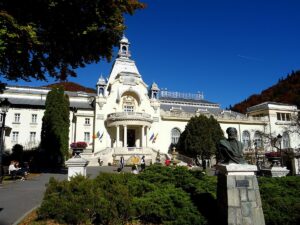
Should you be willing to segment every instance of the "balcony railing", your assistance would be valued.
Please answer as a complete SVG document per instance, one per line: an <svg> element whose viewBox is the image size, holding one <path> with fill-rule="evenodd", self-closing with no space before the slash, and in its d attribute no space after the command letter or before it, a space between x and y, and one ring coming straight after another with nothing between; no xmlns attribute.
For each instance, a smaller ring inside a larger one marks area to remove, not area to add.
<svg viewBox="0 0 300 225"><path fill-rule="evenodd" d="M124 120L138 120L152 122L152 120L151 115L146 113L140 112L119 112L115 113L112 113L108 115L107 120L111 121Z"/></svg>
<svg viewBox="0 0 300 225"><path fill-rule="evenodd" d="M266 122L268 121L266 117L251 117L243 116L232 114L218 114L218 115L207 113L205 113L203 114L208 116L208 117L212 115L215 119L220 120L233 120L250 121L254 122L258 121L262 122ZM169 117L181 119L189 119L194 116L198 115L200 113L194 112L196 113L189 112L177 111L171 112L173 111L166 111L161 113L162 117Z"/></svg>

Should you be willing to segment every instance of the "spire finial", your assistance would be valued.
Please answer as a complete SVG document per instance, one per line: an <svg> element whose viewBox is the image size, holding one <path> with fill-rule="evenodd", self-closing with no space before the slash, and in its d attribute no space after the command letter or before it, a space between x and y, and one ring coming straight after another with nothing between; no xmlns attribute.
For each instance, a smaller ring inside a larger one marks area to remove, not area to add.
<svg viewBox="0 0 300 225"><path fill-rule="evenodd" d="M118 56L122 58L130 58L131 55L130 54L129 47L130 43L126 37L124 33L123 34L122 39L120 41L120 46Z"/></svg>

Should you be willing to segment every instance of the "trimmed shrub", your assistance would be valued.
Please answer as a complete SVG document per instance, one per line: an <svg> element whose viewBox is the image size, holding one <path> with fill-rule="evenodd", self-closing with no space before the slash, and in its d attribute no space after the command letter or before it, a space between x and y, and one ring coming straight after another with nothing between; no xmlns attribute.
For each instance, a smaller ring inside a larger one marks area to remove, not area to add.
<svg viewBox="0 0 300 225"><path fill-rule="evenodd" d="M188 194L181 189L176 188L172 185L166 185L162 188L158 187L153 191L147 193L139 198L134 198L133 204L135 209L135 214L139 220L140 220L144 223L158 224L183 225L181 224L189 225L206 224L205 218L201 216L197 209L193 204Z"/></svg>
<svg viewBox="0 0 300 225"><path fill-rule="evenodd" d="M38 211L38 217L42 219L53 219L59 223L76 224L92 224L92 222L95 218L95 211L97 210L97 206L103 202L103 199L101 193L97 193L97 191L93 191L92 180L87 179L82 176L77 176L69 181L58 181L53 178L50 179L42 204Z"/></svg>
<svg viewBox="0 0 300 225"><path fill-rule="evenodd" d="M259 184L262 201L263 210L265 219L267 225L283 225L281 224L290 225L295 225L300 224L300 177L291 177L274 178L270 178L264 177L259 178Z"/></svg>

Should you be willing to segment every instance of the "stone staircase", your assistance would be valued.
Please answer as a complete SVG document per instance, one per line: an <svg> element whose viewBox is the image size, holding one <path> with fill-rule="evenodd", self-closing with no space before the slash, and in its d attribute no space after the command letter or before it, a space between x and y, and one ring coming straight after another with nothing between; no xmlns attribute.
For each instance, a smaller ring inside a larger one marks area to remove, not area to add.
<svg viewBox="0 0 300 225"><path fill-rule="evenodd" d="M83 158L89 161L88 167L89 166L99 166L99 161L101 161L103 165L107 166L105 165L111 164L118 165L120 160L121 156L123 156L127 165L135 164L139 164L142 156L145 156L145 160L147 165L157 162L158 158L161 163L164 163L165 159L172 157L167 154L163 153L161 153L157 150L150 148L106 148L101 150L94 153L88 152L84 152L80 154L82 158Z"/></svg>

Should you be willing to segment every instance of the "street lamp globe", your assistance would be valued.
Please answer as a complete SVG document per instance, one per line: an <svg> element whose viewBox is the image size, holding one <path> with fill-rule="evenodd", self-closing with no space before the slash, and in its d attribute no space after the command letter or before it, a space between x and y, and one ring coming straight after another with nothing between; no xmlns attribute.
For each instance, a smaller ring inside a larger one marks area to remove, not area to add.
<svg viewBox="0 0 300 225"><path fill-rule="evenodd" d="M277 139L280 143L282 139L282 135L280 134L277 135Z"/></svg>
<svg viewBox="0 0 300 225"><path fill-rule="evenodd" d="M10 103L6 97L3 101L1 101L0 107L1 109L2 114L3 113L7 113L10 107Z"/></svg>

